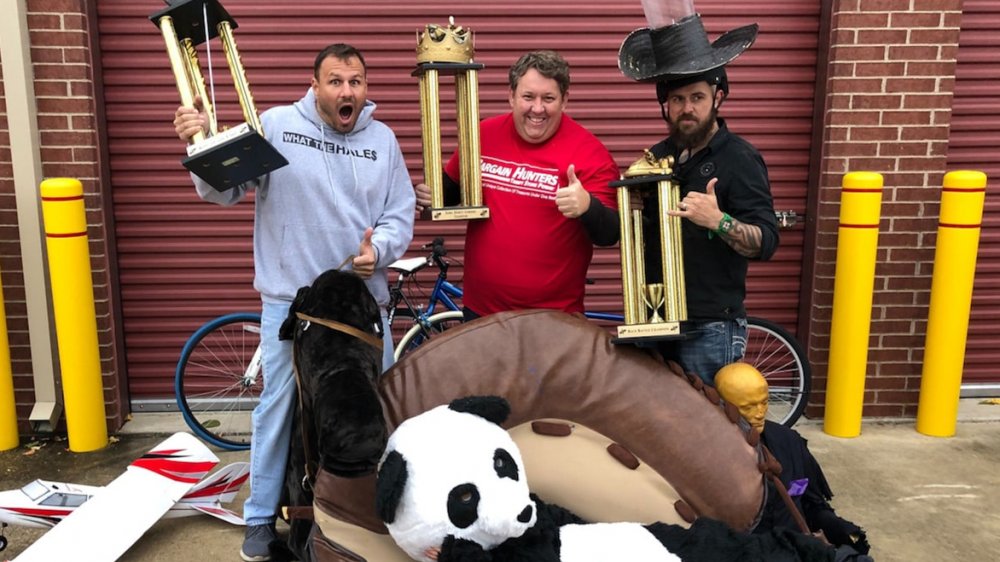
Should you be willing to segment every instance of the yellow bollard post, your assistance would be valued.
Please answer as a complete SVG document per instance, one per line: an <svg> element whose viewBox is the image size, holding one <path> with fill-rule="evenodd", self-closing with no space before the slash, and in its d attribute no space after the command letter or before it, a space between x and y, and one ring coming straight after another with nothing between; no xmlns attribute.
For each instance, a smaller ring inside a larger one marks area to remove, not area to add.
<svg viewBox="0 0 1000 562"><path fill-rule="evenodd" d="M955 434L975 271L985 196L987 178L984 173L976 171L957 171L947 173L944 178L934 264L926 339L916 424L916 431L929 436L949 437Z"/></svg>
<svg viewBox="0 0 1000 562"><path fill-rule="evenodd" d="M63 394L70 450L74 452L87 452L103 448L108 444L107 427L94 302L86 219L82 184L76 179L58 178L43 181L41 185L42 207L46 236L53 307L59 353Z"/></svg>
<svg viewBox="0 0 1000 562"><path fill-rule="evenodd" d="M7 329L2 283L0 283L0 451L16 448L19 444L17 423L16 404L14 393L13 378L10 357L9 341Z"/></svg>
<svg viewBox="0 0 1000 562"><path fill-rule="evenodd" d="M883 181L881 174L869 172L853 172L845 175L842 181L842 193L838 239L829 361L824 423L824 432L840 437L855 437L860 434L868 351Z"/></svg>

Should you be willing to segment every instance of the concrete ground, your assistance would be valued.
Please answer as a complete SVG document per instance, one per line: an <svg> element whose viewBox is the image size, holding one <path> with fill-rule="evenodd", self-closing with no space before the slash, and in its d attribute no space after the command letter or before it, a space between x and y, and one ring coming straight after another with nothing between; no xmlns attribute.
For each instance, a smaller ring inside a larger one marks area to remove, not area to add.
<svg viewBox="0 0 1000 562"><path fill-rule="evenodd" d="M977 399L962 400L956 437L931 438L915 432L913 421L865 420L859 437L848 440L823 434L820 421L803 420L795 427L809 440L811 452L818 458L836 495L833 504L841 515L862 525L867 530L875 559L880 562L913 562L947 560L1000 560L1000 405L988 405ZM68 452L66 441L25 442L17 449L0 453L0 490L16 488L35 478L97 485L109 483L135 458L174 431L184 429L178 414L143 414L127 424L114 443L100 452L80 454ZM238 561L243 530L207 516L159 521L121 559L127 561ZM39 530L8 526L4 533L11 543L0 559L13 559L44 532ZM247 452L216 451L222 463L248 459ZM239 513L245 489L234 507ZM86 559L86 545L81 545L80 559Z"/></svg>

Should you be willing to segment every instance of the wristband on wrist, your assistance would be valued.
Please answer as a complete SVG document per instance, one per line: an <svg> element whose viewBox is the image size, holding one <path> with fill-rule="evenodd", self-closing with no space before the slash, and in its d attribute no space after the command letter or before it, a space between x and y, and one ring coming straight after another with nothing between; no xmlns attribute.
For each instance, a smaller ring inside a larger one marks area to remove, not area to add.
<svg viewBox="0 0 1000 562"><path fill-rule="evenodd" d="M719 223L718 227L714 230L718 234L727 234L733 230L735 226L735 222L733 218L727 213L723 213L723 216Z"/></svg>

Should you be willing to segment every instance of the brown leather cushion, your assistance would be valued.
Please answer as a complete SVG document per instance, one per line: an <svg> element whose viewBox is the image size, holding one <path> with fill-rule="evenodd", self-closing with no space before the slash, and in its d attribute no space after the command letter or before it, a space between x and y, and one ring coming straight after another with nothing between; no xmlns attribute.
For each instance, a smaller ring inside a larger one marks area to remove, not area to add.
<svg viewBox="0 0 1000 562"><path fill-rule="evenodd" d="M644 520L656 515L656 519L672 523L678 516L645 506L621 503L613 509L607 497L631 485L621 475L634 472L649 485L679 499L696 514L721 520L738 530L749 530L755 523L763 503L764 483L758 468L758 448L748 445L745 432L727 418L723 410L658 360L633 346L612 344L608 332L585 318L552 311L533 310L495 314L458 327L408 354L382 377L379 388L390 431L404 420L459 397L478 395L499 395L510 401L512 412L504 427L512 428L535 420L556 418L597 432L596 440L588 431L573 443L618 444L612 449L619 458L610 462L621 470L597 470L584 484L575 473L584 468L565 461L568 455L540 455L548 446L534 444L524 450L528 482L541 497L594 520ZM385 528L372 522L373 478L347 482L360 487L349 494L324 497L316 506L342 520L384 534ZM640 463L640 471L626 468L630 452ZM567 439L545 435L541 439ZM649 475L663 479L652 483Z"/></svg>

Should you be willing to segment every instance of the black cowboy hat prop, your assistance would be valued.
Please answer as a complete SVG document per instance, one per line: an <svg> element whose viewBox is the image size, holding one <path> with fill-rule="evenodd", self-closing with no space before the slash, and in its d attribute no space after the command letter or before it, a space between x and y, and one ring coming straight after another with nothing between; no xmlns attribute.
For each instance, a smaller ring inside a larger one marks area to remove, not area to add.
<svg viewBox="0 0 1000 562"><path fill-rule="evenodd" d="M619 50L619 68L625 76L637 81L661 81L699 75L711 70L723 67L741 54L754 43L758 32L758 24L751 24L728 31L710 44L699 14L695 13L682 18L671 25L654 29L642 28L635 30L626 37Z"/></svg>

